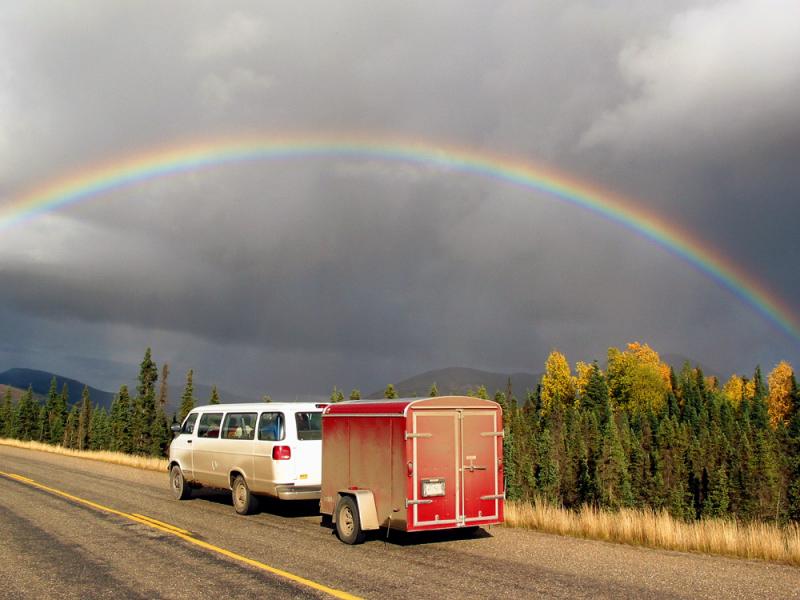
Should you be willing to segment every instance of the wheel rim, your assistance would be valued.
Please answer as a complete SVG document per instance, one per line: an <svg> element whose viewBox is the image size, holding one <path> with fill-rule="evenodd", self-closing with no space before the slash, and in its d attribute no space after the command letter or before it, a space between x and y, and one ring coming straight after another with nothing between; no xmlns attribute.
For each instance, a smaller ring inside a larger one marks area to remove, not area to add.
<svg viewBox="0 0 800 600"><path fill-rule="evenodd" d="M245 505L246 497L246 488L240 481L235 487L235 491L234 498L236 503L239 508Z"/></svg>
<svg viewBox="0 0 800 600"><path fill-rule="evenodd" d="M355 523L352 511L351 511L350 507L346 506L342 508L339 516L340 520L342 534L348 538L353 532L355 527Z"/></svg>
<svg viewBox="0 0 800 600"><path fill-rule="evenodd" d="M176 469L177 470L173 470L173 488L176 493L180 493L182 489L182 475L180 471Z"/></svg>

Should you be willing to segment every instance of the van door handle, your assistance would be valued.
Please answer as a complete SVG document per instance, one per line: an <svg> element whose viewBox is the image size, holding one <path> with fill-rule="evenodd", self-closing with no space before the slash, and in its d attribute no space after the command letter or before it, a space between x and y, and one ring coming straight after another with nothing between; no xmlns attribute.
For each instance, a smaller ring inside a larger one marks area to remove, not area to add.
<svg viewBox="0 0 800 600"><path fill-rule="evenodd" d="M187 444L191 444L192 442L191 438L190 440L187 440Z"/></svg>

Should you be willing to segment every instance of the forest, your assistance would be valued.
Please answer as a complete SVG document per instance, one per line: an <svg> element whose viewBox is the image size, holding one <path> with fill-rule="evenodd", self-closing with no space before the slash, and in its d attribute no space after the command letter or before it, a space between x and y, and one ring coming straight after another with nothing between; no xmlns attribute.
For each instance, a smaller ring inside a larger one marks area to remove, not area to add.
<svg viewBox="0 0 800 600"><path fill-rule="evenodd" d="M510 380L506 390L497 390L493 397L504 409L504 469L508 499L550 503L574 510L586 505L613 510L630 507L666 511L678 519L729 518L743 521L800 522L800 400L792 367L781 361L765 378L757 365L751 376L733 375L723 383L686 363L677 373L646 344L630 343L625 349L609 348L604 370L596 363L577 363L573 371L566 357L557 351L550 352L539 386L517 399ZM82 450L104 450L163 457L171 440L170 423L181 419L197 403L189 370L178 414L166 415L166 363L160 373L148 347L142 360L135 393L122 385L109 410L92 404L87 388L78 402L70 403L66 387L58 391L55 378L43 402L28 389L15 404L8 389L0 405L0 437L37 441ZM330 401L342 401L345 395L335 387ZM486 388L477 388L471 395L489 397ZM208 402L219 403L215 387ZM395 395L393 385L388 385L385 397ZM361 395L354 389L349 398L358 399ZM434 383L428 395L439 394Z"/></svg>

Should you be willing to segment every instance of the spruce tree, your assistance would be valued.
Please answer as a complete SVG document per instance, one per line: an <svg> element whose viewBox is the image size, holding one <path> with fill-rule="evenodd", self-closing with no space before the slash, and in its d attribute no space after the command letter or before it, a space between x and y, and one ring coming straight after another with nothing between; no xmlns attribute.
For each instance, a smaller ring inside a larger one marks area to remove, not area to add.
<svg viewBox="0 0 800 600"><path fill-rule="evenodd" d="M436 382L433 382L433 383L430 388L428 394L429 397L437 397L439 394L438 388Z"/></svg>
<svg viewBox="0 0 800 600"><path fill-rule="evenodd" d="M631 485L627 458L624 452L615 418L609 407L606 411L605 420L602 436L602 447L597 468L597 478L602 504L606 507L614 509L631 506L632 502Z"/></svg>
<svg viewBox="0 0 800 600"><path fill-rule="evenodd" d="M350 394L349 397L350 400L360 400L361 398L361 394L359 389L353 389Z"/></svg>
<svg viewBox="0 0 800 600"><path fill-rule="evenodd" d="M78 435L79 405L75 404L71 408L67 416L62 444L66 448L77 449Z"/></svg>
<svg viewBox="0 0 800 600"><path fill-rule="evenodd" d="M214 405L220 404L220 399L218 391L216 385L212 385L210 400L209 399L209 404Z"/></svg>
<svg viewBox="0 0 800 600"><path fill-rule="evenodd" d="M331 394L329 400L332 403L338 403L344 401L344 393L335 386L334 386Z"/></svg>
<svg viewBox="0 0 800 600"><path fill-rule="evenodd" d="M156 405L156 395L155 384L158 378L158 371L156 363L152 359L149 346L140 365L137 389L137 395L134 405L132 429L134 452L144 454L150 454L152 445L151 433L157 416Z"/></svg>
<svg viewBox="0 0 800 600"><path fill-rule="evenodd" d="M6 438L10 438L13 430L13 410L10 387L6 387L4 397L2 402L0 405L0 437Z"/></svg>
<svg viewBox="0 0 800 600"><path fill-rule="evenodd" d="M547 427L540 432L537 440L538 448L538 461L536 467L536 485L538 493L546 500L551 503L557 503L560 483L560 476L556 446L552 432Z"/></svg>
<svg viewBox="0 0 800 600"><path fill-rule="evenodd" d="M181 404L179 409L178 416L181 423L184 420L190 411L195 407L196 401L194 397L193 378L193 369L190 369L187 373L186 380L181 400Z"/></svg>
<svg viewBox="0 0 800 600"><path fill-rule="evenodd" d="M166 411L166 406L168 402L168 387L169 365L165 362L162 367L162 371L157 400L157 406L161 407L162 411Z"/></svg>
<svg viewBox="0 0 800 600"><path fill-rule="evenodd" d="M90 396L88 386L84 386L81 398L80 410L78 419L77 434L77 448L80 450L88 449L90 437L91 413L91 408Z"/></svg>
<svg viewBox="0 0 800 600"><path fill-rule="evenodd" d="M13 436L17 439L27 441L33 439L38 419L38 410L33 395L32 386L29 386L25 393L24 392L17 404L14 418L15 430Z"/></svg>
<svg viewBox="0 0 800 600"><path fill-rule="evenodd" d="M395 399L398 397L395 388L393 384L388 384L384 391L384 398L389 399Z"/></svg>
<svg viewBox="0 0 800 600"><path fill-rule="evenodd" d="M119 452L129 453L133 451L132 430L132 408L127 385L122 385L112 404L110 419L110 441L109 445L111 450Z"/></svg>
<svg viewBox="0 0 800 600"><path fill-rule="evenodd" d="M98 405L93 407L91 414L90 436L89 447L92 450L110 450L110 430L109 415L103 407Z"/></svg>

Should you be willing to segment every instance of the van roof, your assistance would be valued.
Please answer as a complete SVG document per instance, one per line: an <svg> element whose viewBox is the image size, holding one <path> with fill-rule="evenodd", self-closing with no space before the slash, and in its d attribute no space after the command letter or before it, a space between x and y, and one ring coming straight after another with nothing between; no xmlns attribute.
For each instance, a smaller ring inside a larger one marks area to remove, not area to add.
<svg viewBox="0 0 800 600"><path fill-rule="evenodd" d="M191 412L221 412L244 411L274 411L278 410L287 411L311 411L322 410L327 403L301 402L255 402L251 403L231 403L211 404L194 407Z"/></svg>

